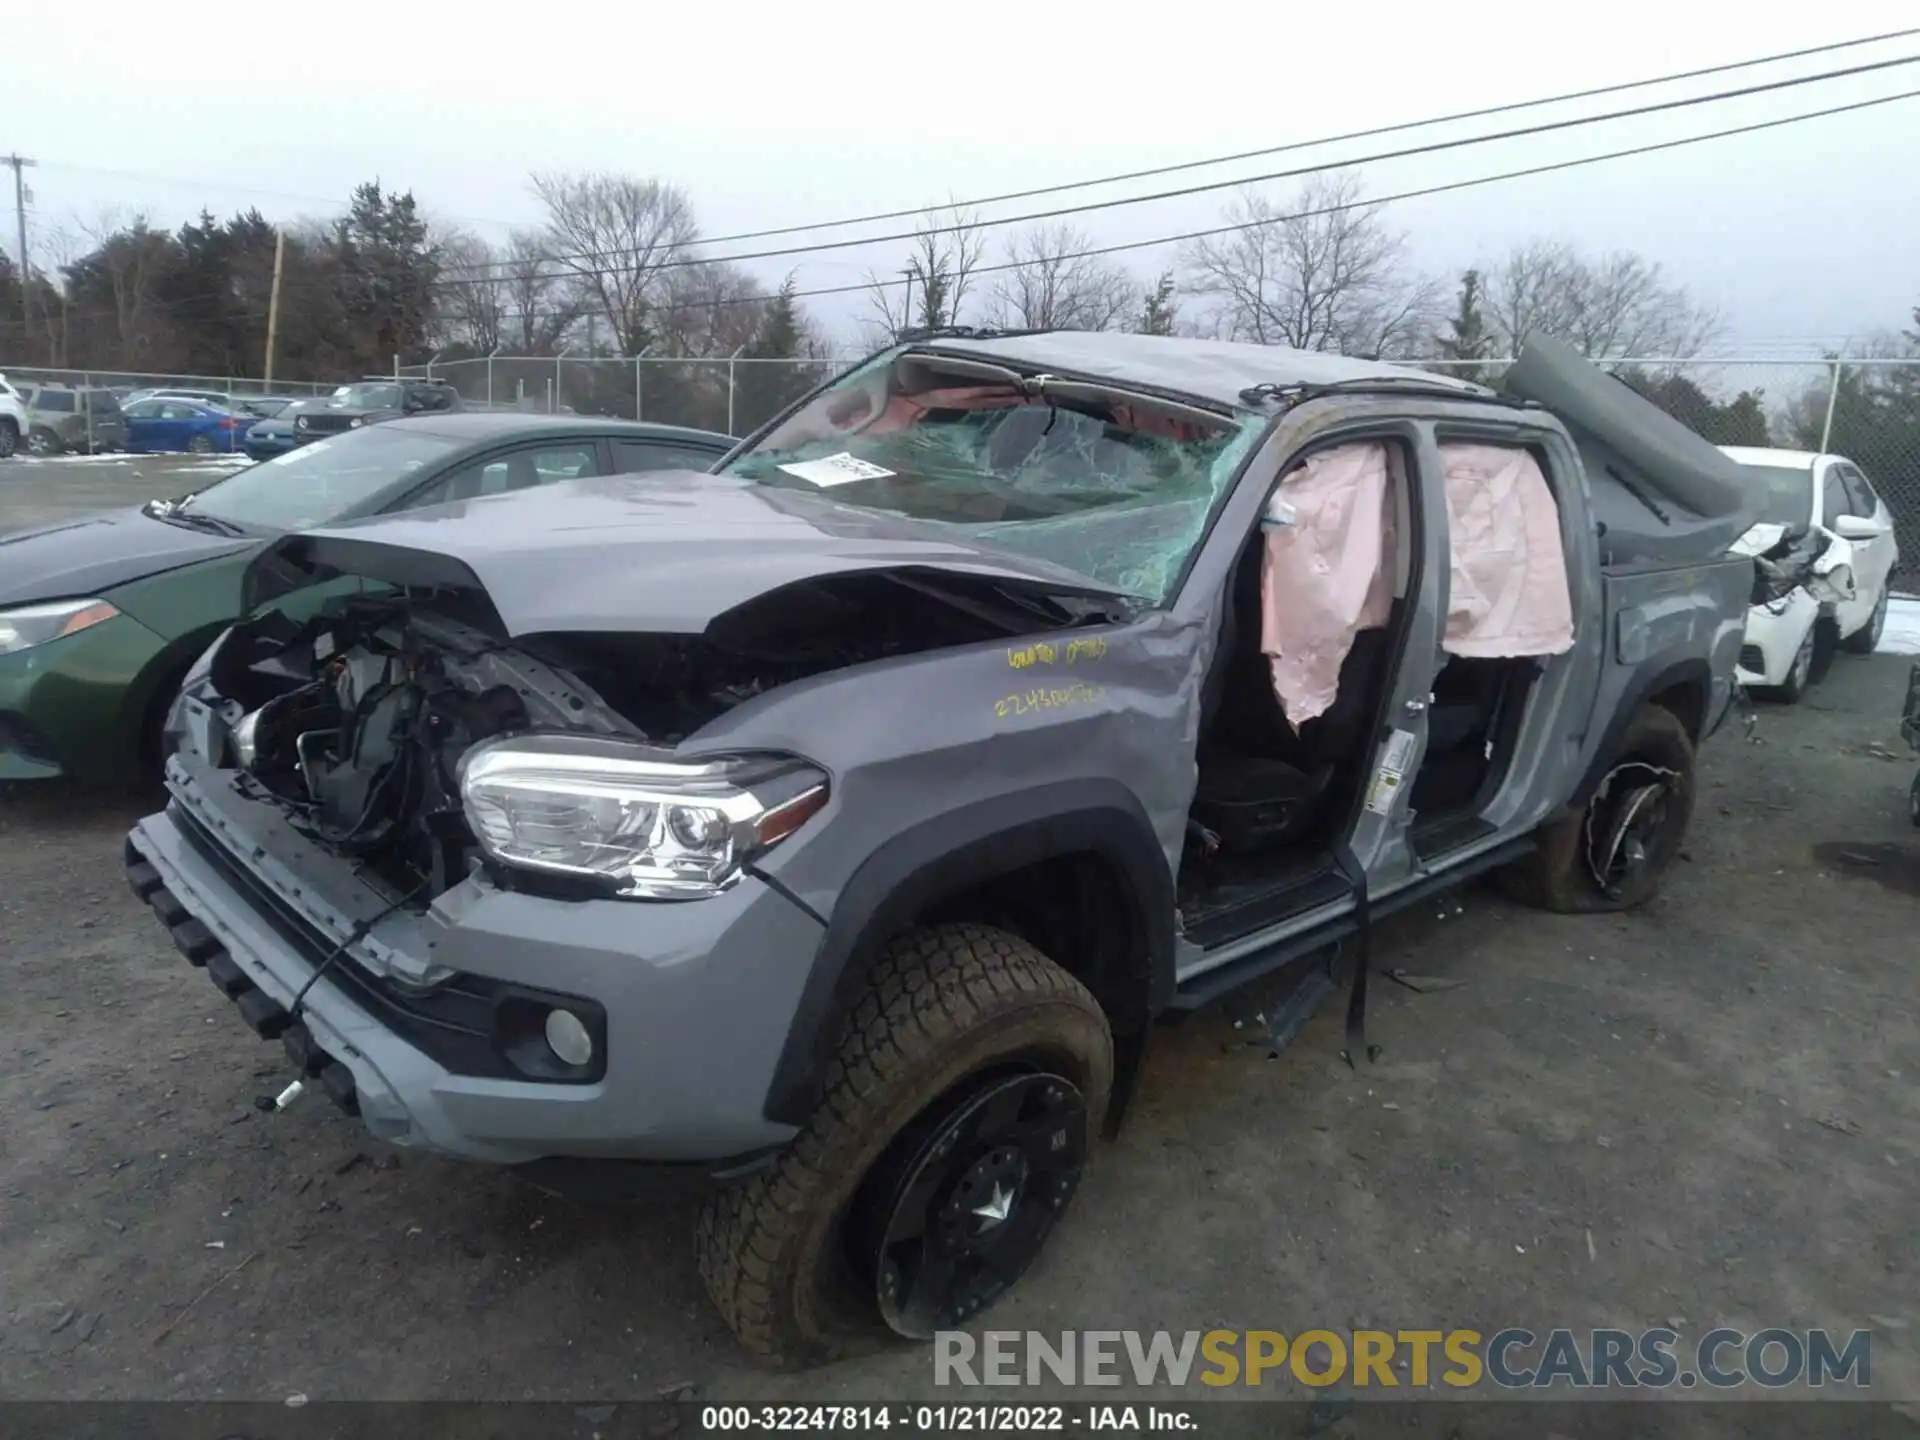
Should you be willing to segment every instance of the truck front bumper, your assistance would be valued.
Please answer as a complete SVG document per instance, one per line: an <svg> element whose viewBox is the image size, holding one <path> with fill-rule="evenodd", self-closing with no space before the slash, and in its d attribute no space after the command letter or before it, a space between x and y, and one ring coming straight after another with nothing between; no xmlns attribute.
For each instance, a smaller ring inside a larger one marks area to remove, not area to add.
<svg viewBox="0 0 1920 1440"><path fill-rule="evenodd" d="M468 880L424 914L401 909L366 927L367 909L333 904L339 876L312 872L330 862L274 845L273 862L310 869L304 883L262 857L258 839L235 824L234 808L261 804L196 785L177 756L170 767L171 805L133 827L124 850L129 881L191 963L204 969L261 1037L280 1039L295 1067L382 1140L473 1160L516 1166L571 1160L641 1160L727 1171L785 1144L795 1132L762 1116L767 1088L823 928L811 914L751 876L710 900L654 905L614 900L566 901L506 892ZM575 1008L605 1048L600 1073L579 1083L515 1075L516 1059L541 1033L524 1018L527 1005ZM422 973L404 977L393 962L404 953L431 957Z"/></svg>

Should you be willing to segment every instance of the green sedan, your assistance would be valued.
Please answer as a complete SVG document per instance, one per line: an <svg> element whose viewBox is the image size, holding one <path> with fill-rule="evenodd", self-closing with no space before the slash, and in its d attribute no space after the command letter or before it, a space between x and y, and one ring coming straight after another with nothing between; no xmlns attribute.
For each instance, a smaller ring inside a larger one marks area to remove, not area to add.
<svg viewBox="0 0 1920 1440"><path fill-rule="evenodd" d="M136 783L157 766L165 714L186 669L241 611L241 574L258 549L286 531L467 499L531 485L645 470L707 470L733 446L730 437L707 432L608 420L495 413L460 413L391 421L325 439L243 470L186 497L0 535L0 781L70 777L108 783Z"/></svg>

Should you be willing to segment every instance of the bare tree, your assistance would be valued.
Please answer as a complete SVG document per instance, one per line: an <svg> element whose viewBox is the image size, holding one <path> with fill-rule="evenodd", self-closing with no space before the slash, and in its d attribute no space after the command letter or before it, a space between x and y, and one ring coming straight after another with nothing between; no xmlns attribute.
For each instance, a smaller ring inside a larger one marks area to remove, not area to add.
<svg viewBox="0 0 1920 1440"><path fill-rule="evenodd" d="M1140 288L1124 269L1099 257L1085 254L1094 244L1084 233L1066 224L1032 227L1011 238L1005 248L1006 267L993 278L992 301L996 323L1008 327L1044 329L1108 330L1129 319L1141 300Z"/></svg>
<svg viewBox="0 0 1920 1440"><path fill-rule="evenodd" d="M170 234L151 229L145 213L135 213L130 220L111 207L101 210L93 222L80 227L95 247L92 253L67 268L83 266L95 272L111 300L114 349L121 366L136 367L152 345L158 325L153 301L156 284L172 260L173 244Z"/></svg>
<svg viewBox="0 0 1920 1440"><path fill-rule="evenodd" d="M1213 297L1214 330L1225 337L1308 350L1331 350L1366 356L1403 356L1418 348L1431 327L1441 290L1434 281L1405 271L1406 236L1385 224L1380 206L1363 202L1359 179L1348 172L1312 178L1284 208L1257 192L1244 192L1226 211L1229 222L1241 228L1228 235L1195 241L1183 257L1191 275L1186 288L1195 295Z"/></svg>
<svg viewBox="0 0 1920 1440"><path fill-rule="evenodd" d="M447 266L440 284L441 297L437 318L438 338L484 355L502 347L509 305L508 288L499 251L484 238L453 230L438 239Z"/></svg>
<svg viewBox="0 0 1920 1440"><path fill-rule="evenodd" d="M545 238L537 231L514 231L497 266L506 301L502 343L520 354L543 355L553 352L569 329L579 320L587 300L577 285L567 284L560 267L549 258Z"/></svg>
<svg viewBox="0 0 1920 1440"><path fill-rule="evenodd" d="M884 342L910 327L938 328L964 322L968 298L974 291L975 274L985 254L987 241L976 212L956 207L929 216L918 233L908 259L894 277L884 277L868 270L869 299L874 314L869 328L884 328L884 335L872 337Z"/></svg>
<svg viewBox="0 0 1920 1440"><path fill-rule="evenodd" d="M661 181L607 173L577 174L542 173L532 176L533 189L546 207L549 260L570 277L585 305L608 322L620 354L637 354L655 338L651 312L665 284L669 262L683 260L699 234L692 209L684 191Z"/></svg>
<svg viewBox="0 0 1920 1440"><path fill-rule="evenodd" d="M727 357L749 345L758 334L765 305L757 280L739 268L716 261L669 271L661 303L656 312L656 332L660 341L658 352L669 355Z"/></svg>
<svg viewBox="0 0 1920 1440"><path fill-rule="evenodd" d="M69 286L64 274L84 250L74 230L64 223L56 223L36 238L41 260L30 270L34 283L29 293L40 300L38 319L45 338L51 366L65 368L69 358L70 324Z"/></svg>
<svg viewBox="0 0 1920 1440"><path fill-rule="evenodd" d="M1535 331L1553 334L1591 358L1654 357L1690 358L1705 348L1722 330L1721 317L1712 307L1696 302L1684 285L1668 282L1660 266L1633 252L1615 251L1590 259L1561 241L1537 240L1517 248L1485 273L1485 305L1495 332L1510 355Z"/></svg>

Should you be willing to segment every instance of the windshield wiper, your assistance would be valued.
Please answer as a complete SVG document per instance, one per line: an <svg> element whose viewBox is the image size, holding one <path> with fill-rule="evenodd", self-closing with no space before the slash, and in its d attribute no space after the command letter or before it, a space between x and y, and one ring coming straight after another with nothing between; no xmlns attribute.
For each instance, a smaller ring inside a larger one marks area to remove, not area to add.
<svg viewBox="0 0 1920 1440"><path fill-rule="evenodd" d="M191 511L183 508L190 496L179 500L150 502L144 512L155 518L185 527L225 536L240 537L251 533L245 527L224 518L201 512Z"/></svg>

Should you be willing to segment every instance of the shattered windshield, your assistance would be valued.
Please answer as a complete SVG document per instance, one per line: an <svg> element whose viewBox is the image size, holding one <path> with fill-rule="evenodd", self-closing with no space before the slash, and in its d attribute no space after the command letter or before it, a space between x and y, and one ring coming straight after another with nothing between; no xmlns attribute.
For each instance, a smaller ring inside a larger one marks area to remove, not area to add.
<svg viewBox="0 0 1920 1440"><path fill-rule="evenodd" d="M912 353L888 355L836 382L721 472L771 486L821 492L837 503L893 514L1002 549L1053 563L1156 605L1165 602L1262 424L1256 415L1216 416L1097 384L1022 378L987 364Z"/></svg>

